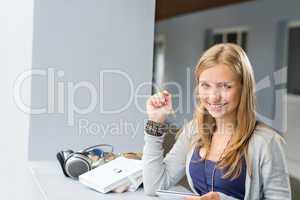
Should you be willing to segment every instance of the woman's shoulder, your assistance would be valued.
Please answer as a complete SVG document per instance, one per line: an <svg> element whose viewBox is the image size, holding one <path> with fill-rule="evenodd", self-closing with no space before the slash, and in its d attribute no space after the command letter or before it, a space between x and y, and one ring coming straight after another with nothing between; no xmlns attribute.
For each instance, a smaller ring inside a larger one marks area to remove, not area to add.
<svg viewBox="0 0 300 200"><path fill-rule="evenodd" d="M280 133L276 131L276 130L262 122L257 121L251 140L252 145L259 149L259 147L264 148L265 148L271 144L275 144L274 143L279 145L285 142L284 141L284 140Z"/></svg>
<svg viewBox="0 0 300 200"><path fill-rule="evenodd" d="M282 137L279 132L275 130L275 129L264 123L259 121L257 121L254 131L254 136L258 137L256 138L261 138L262 140L269 141L275 138L282 138Z"/></svg>

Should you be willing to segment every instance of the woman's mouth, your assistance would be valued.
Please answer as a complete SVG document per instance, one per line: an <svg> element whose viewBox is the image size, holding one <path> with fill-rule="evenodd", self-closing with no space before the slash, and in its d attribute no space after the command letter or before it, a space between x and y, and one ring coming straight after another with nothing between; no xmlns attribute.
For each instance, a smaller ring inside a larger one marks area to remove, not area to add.
<svg viewBox="0 0 300 200"><path fill-rule="evenodd" d="M226 104L227 106L227 103L217 104L212 104L208 103L209 106L211 110L217 111L222 109Z"/></svg>

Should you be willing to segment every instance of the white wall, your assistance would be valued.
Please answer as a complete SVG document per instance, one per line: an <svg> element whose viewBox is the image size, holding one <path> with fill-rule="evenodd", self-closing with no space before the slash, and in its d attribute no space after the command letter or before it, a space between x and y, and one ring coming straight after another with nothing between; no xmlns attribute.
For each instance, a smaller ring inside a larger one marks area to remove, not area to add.
<svg viewBox="0 0 300 200"><path fill-rule="evenodd" d="M132 0L128 1L118 0L92 0L88 1L76 0L69 1L53 0L36 0L34 14L33 61L33 70L41 70L42 76L34 76L32 84L32 108L45 108L41 114L32 114L30 121L30 136L29 151L30 159L56 159L54 154L63 149L79 150L85 147L101 143L108 143L114 145L116 152L125 151L141 151L143 144L143 128L146 115L138 109L135 103L136 93L150 95L152 90L150 85L144 87L138 92L138 86L145 82L150 82L152 78L153 45L155 0ZM139 98L137 103L144 110L146 98ZM104 111L121 109L129 105L126 109L116 113L105 113ZM123 71L120 73L105 73L101 78L101 74L106 70L112 70ZM59 95L59 85L65 90ZM80 112L90 107L90 111ZM80 111L74 110L75 106Z"/></svg>
<svg viewBox="0 0 300 200"><path fill-rule="evenodd" d="M300 165L299 152L300 148L299 145L300 137L299 133L300 127L299 121L300 111L300 97L298 96L292 95L288 95L287 102L288 103L287 108L287 113L288 113L287 117L288 121L287 124L288 130L286 134L284 136L288 145L287 146L287 155L289 163L290 170L292 175L293 175L300 180Z"/></svg>
<svg viewBox="0 0 300 200"><path fill-rule="evenodd" d="M0 1L0 25L1 29L0 40L0 64L1 68L0 83L1 98L0 99L0 107L1 111L0 118L1 124L0 155L2 160L0 167L0 199L32 199L36 198L41 199L37 190L33 182L27 180L31 180L30 171L26 166L28 147L29 117L18 109L14 102L13 94L14 82L17 78L19 74L26 70L30 69L31 65L32 39L33 17L33 0L12 0L8 1ZM22 94L24 102L30 103L30 79L24 85ZM28 186L25 189L24 185ZM36 194L38 196L31 196Z"/></svg>

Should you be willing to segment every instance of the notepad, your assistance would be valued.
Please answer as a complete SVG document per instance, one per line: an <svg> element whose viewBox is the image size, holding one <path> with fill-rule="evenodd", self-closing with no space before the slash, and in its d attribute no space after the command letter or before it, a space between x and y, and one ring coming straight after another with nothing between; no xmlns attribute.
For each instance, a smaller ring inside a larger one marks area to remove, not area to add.
<svg viewBox="0 0 300 200"><path fill-rule="evenodd" d="M79 176L79 182L93 189L102 193L106 193L111 191L115 189L124 184L133 182L131 180L136 180L142 176L142 161L140 160L128 159L123 157L119 157L105 164L98 167Z"/></svg>
<svg viewBox="0 0 300 200"><path fill-rule="evenodd" d="M195 196L199 197L200 196L193 193L187 192L172 191L168 190L157 190L156 193L158 195L159 199L166 200L181 200L185 197L191 196Z"/></svg>

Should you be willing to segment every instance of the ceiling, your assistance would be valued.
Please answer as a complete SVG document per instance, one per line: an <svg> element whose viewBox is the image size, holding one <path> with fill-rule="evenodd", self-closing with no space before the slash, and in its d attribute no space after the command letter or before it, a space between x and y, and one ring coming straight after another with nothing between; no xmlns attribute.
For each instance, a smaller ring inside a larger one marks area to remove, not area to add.
<svg viewBox="0 0 300 200"><path fill-rule="evenodd" d="M186 14L193 12L209 9L223 6L231 4L244 3L242 2L253 1L255 0L156 0L156 21L167 19L176 16Z"/></svg>

